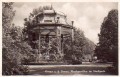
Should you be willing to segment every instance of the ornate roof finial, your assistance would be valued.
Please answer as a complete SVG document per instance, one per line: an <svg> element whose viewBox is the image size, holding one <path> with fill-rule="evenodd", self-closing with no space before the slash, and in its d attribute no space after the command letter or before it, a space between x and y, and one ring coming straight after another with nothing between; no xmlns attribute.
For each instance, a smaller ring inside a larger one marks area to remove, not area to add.
<svg viewBox="0 0 120 77"><path fill-rule="evenodd" d="M51 5L51 11L52 9L55 13L55 11L53 7L52 2Z"/></svg>

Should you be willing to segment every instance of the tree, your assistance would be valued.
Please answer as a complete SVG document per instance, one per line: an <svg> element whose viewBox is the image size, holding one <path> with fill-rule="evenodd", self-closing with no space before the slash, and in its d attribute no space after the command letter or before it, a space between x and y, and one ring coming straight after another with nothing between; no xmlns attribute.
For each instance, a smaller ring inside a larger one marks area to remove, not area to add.
<svg viewBox="0 0 120 77"><path fill-rule="evenodd" d="M101 26L101 30L99 36L99 42L97 46L95 51L97 56L98 56L98 59L102 59L101 60L114 62L116 66L118 63L118 10L111 10L108 15L109 16L105 17L103 22Z"/></svg>
<svg viewBox="0 0 120 77"><path fill-rule="evenodd" d="M15 15L15 11L13 11L13 6L12 8L13 3L12 2L8 3L10 2L3 2L2 5L2 34L3 32L2 37L2 74L5 75L11 75L26 74L27 70L28 72L27 67L21 65L23 59L25 58L29 58L30 53L31 49L31 48L27 43L22 41L22 30L21 28L16 26L13 23L12 25L12 21Z"/></svg>
<svg viewBox="0 0 120 77"><path fill-rule="evenodd" d="M91 59L92 57L93 54L94 54L95 44L87 38L85 36L83 31L79 29L75 28L74 33L74 39L75 37L73 44L73 49L71 46L71 39L70 38L64 39L64 50L63 51L65 55L64 54L64 59L68 60L66 59L72 60L76 59L81 61L87 59L84 57L90 55L91 57L91 58L88 59Z"/></svg>

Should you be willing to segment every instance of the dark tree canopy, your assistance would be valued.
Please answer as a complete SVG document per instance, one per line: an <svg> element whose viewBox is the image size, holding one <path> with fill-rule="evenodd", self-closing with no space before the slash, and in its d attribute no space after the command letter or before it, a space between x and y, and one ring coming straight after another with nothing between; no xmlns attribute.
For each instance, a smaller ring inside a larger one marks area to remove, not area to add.
<svg viewBox="0 0 120 77"><path fill-rule="evenodd" d="M96 48L96 55L99 57L97 58L105 61L117 62L118 60L118 10L111 10L108 14L108 16L104 18L104 20L101 26L101 30L99 36L99 42Z"/></svg>

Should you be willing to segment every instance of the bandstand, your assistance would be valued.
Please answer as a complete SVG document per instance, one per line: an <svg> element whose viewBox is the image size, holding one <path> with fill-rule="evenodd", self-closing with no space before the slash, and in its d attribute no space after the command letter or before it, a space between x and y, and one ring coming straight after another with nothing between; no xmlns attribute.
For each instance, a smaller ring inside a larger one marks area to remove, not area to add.
<svg viewBox="0 0 120 77"><path fill-rule="evenodd" d="M39 57L37 59L38 62L45 56L49 59L49 55L48 57L45 55L42 54L42 48L43 48L41 44L44 42L46 42L48 46L49 49L50 43L51 38L56 38L57 48L57 50L60 55L59 54L59 59L62 59L63 55L64 57L63 48L63 42L64 38L68 37L72 39L70 40L73 41L74 39L74 34L73 23L75 22L71 21L69 23L67 17L64 13L55 11L56 10L43 10L43 12L41 12L33 17L31 21L35 23L29 30L32 32L32 38L36 38L39 40L35 41L37 40L32 40L37 42L34 43L38 44L37 48L35 49L38 49L37 55L35 56ZM46 49L47 54L49 54L49 53Z"/></svg>

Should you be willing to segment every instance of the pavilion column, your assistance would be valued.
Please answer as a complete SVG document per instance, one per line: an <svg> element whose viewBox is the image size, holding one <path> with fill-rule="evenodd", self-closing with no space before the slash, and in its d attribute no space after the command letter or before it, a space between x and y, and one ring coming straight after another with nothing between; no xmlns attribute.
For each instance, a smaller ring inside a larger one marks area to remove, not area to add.
<svg viewBox="0 0 120 77"><path fill-rule="evenodd" d="M71 43L72 53L74 51L73 47L74 43L74 28L73 27L74 21L72 21L72 32L71 39Z"/></svg>
<svg viewBox="0 0 120 77"><path fill-rule="evenodd" d="M38 43L39 41L38 46L38 63L40 61L41 57L41 37L40 26L39 28L39 38Z"/></svg>
<svg viewBox="0 0 120 77"><path fill-rule="evenodd" d="M63 55L63 44L64 38L62 33L61 36L61 51Z"/></svg>
<svg viewBox="0 0 120 77"><path fill-rule="evenodd" d="M60 56L61 59L62 55L62 49L61 45L62 47L61 42L61 27L59 25L57 28L57 36L56 34L57 38L57 42L58 46L57 45L58 52Z"/></svg>
<svg viewBox="0 0 120 77"><path fill-rule="evenodd" d="M74 21L72 21L72 43L74 40L74 31L73 27Z"/></svg>

